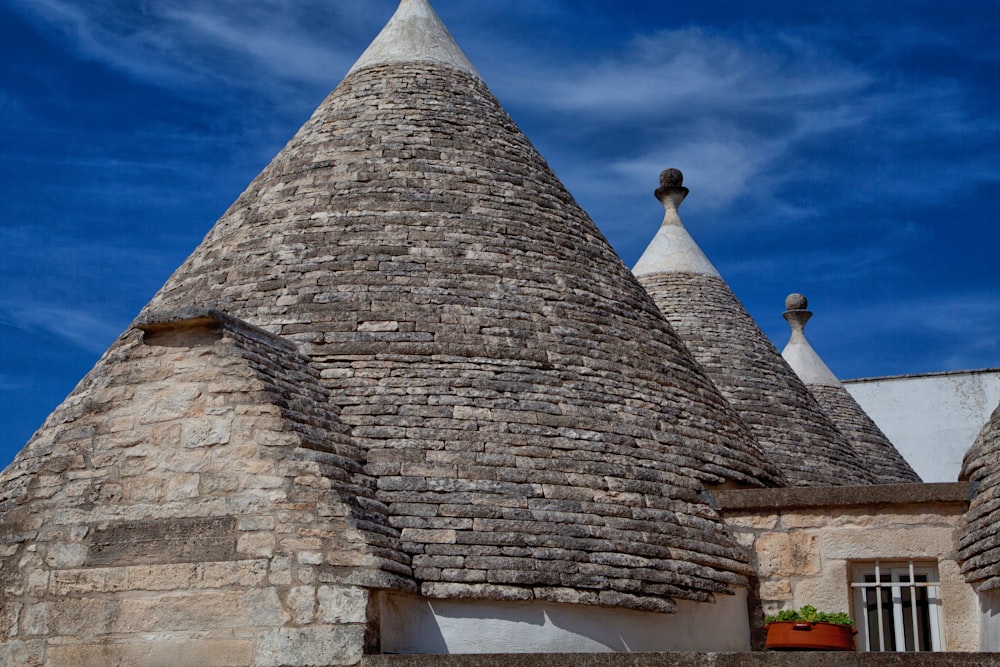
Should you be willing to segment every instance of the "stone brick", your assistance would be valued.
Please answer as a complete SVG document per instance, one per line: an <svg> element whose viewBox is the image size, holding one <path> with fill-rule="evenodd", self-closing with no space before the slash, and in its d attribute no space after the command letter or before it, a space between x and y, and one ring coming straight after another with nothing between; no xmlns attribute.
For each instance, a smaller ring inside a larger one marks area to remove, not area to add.
<svg viewBox="0 0 1000 667"><path fill-rule="evenodd" d="M151 641L144 643L106 643L98 645L85 645L53 646L48 649L46 665L50 667L107 667L111 665L142 665L146 667L251 667L253 663L253 642L244 640L210 640L200 639L184 641Z"/></svg>
<svg viewBox="0 0 1000 667"><path fill-rule="evenodd" d="M222 517L123 522L106 527L101 527L93 532L86 562L90 567L118 563L161 563L210 560L229 560L235 557L235 517Z"/></svg>
<svg viewBox="0 0 1000 667"><path fill-rule="evenodd" d="M334 624L357 623L362 624L367 622L367 609L369 593L365 589L352 587L321 586L318 590L318 601L319 605L318 620L324 623Z"/></svg>
<svg viewBox="0 0 1000 667"><path fill-rule="evenodd" d="M66 570L53 573L49 590L54 596L78 595L86 593L134 591L163 591L193 589L237 587L256 587L264 584L267 576L267 562L262 560L197 563L169 565L145 565L121 567Z"/></svg>
<svg viewBox="0 0 1000 667"><path fill-rule="evenodd" d="M263 633L259 639L255 667L319 667L352 666L360 663L363 653L365 627L357 625L340 625L331 627L287 628L270 630Z"/></svg>
<svg viewBox="0 0 1000 667"><path fill-rule="evenodd" d="M760 577L816 575L820 570L821 563L819 537L806 533L799 532L790 534L780 533L773 533L760 536L756 541L755 547L759 564L758 573ZM824 548L823 552L828 558L832 555Z"/></svg>
<svg viewBox="0 0 1000 667"><path fill-rule="evenodd" d="M44 641L23 641L16 640L0 642L0 664L21 667L40 667L45 664L45 654L46 646Z"/></svg>

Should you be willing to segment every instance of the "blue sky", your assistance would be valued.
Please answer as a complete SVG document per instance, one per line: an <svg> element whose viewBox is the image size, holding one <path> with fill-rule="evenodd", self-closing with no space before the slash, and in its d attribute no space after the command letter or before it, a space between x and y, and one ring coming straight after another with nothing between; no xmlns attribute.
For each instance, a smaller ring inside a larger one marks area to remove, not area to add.
<svg viewBox="0 0 1000 667"><path fill-rule="evenodd" d="M802 291L816 314L807 332L834 373L846 378L1000 366L1000 264L996 210L1000 195L1000 0L972 0L947 7L927 1L804 3L798 1L673 3L609 0L434 0L434 6L491 88L630 266L634 264L661 221L662 210L652 195L662 168L680 167L692 192L681 212L692 234L780 349L788 335L781 313L786 293ZM0 418L0 465L8 462L244 188L335 86L392 13L393 0L0 0Z"/></svg>

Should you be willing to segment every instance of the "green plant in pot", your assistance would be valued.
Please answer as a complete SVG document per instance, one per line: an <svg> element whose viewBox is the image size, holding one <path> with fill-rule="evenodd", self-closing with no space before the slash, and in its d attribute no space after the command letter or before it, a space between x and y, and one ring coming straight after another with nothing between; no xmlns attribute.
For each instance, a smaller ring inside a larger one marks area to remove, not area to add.
<svg viewBox="0 0 1000 667"><path fill-rule="evenodd" d="M821 612L811 605L806 605L798 610L784 610L765 618L767 630L766 649L771 650L796 650L851 651L855 650L853 637L856 633L850 616L843 612Z"/></svg>

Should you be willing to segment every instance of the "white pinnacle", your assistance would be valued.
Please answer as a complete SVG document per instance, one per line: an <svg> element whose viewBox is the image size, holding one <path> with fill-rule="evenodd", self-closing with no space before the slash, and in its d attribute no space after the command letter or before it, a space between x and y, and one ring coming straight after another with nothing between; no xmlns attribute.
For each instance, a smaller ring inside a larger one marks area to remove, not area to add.
<svg viewBox="0 0 1000 667"><path fill-rule="evenodd" d="M451 67L481 79L481 77L456 43L427 0L401 0L400 5L391 19L351 69L349 73L375 66L402 63L435 63Z"/></svg>
<svg viewBox="0 0 1000 667"><path fill-rule="evenodd" d="M634 276L653 275L663 273L690 273L721 277L717 270L687 231L678 213L678 208L688 193L687 188L682 187L683 179L681 172L675 169L668 169L661 174L661 187L655 192L665 209L665 214L661 227L633 269Z"/></svg>
<svg viewBox="0 0 1000 667"><path fill-rule="evenodd" d="M800 293L787 296L784 317L792 329L791 336L782 353L783 357L806 386L828 386L837 387L842 386L841 382L817 354L805 336L804 332L805 324L813 314L807 310L808 302Z"/></svg>

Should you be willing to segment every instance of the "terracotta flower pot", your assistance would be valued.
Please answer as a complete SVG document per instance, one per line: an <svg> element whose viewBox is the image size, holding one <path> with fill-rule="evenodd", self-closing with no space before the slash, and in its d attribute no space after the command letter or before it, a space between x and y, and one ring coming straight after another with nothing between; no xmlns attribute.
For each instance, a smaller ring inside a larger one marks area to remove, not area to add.
<svg viewBox="0 0 1000 667"><path fill-rule="evenodd" d="M851 627L822 622L813 623L794 621L778 621L767 624L767 636L765 646L767 650L807 650L830 651L856 651L853 636L858 632Z"/></svg>

